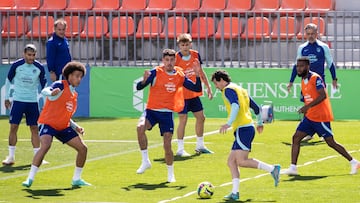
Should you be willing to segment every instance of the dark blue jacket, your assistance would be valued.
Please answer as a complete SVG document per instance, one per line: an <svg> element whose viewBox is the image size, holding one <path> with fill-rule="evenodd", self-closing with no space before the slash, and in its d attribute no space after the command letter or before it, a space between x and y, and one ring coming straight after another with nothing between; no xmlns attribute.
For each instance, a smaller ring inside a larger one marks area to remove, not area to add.
<svg viewBox="0 0 360 203"><path fill-rule="evenodd" d="M53 34L51 38L50 38L46 44L46 57L47 65L49 72L52 71L56 73L57 79L59 79L59 77L62 73L63 68L67 63L71 61L71 57L69 49L69 43L67 39L65 38L61 38L54 33Z"/></svg>

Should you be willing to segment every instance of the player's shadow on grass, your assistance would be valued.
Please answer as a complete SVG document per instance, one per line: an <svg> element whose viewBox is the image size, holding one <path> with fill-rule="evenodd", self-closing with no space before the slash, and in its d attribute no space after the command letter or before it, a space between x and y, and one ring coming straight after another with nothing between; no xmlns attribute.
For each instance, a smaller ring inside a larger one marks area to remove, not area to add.
<svg viewBox="0 0 360 203"><path fill-rule="evenodd" d="M67 188L63 188L51 189L39 190L25 189L23 190L27 192L30 194L24 197L26 197L34 199L41 199L42 196L46 196L57 197L63 196L65 195L61 192L67 190L72 190L80 188L78 187L71 187Z"/></svg>
<svg viewBox="0 0 360 203"><path fill-rule="evenodd" d="M165 188L174 188L178 190L181 190L187 187L188 186L167 185L171 183L165 182L161 182L163 183L155 184L143 183L139 183L125 187L121 188L127 191L130 191L134 189L151 190L155 190Z"/></svg>
<svg viewBox="0 0 360 203"><path fill-rule="evenodd" d="M327 143L324 141L314 141L310 142L306 141L301 141L300 144L301 148L303 146L313 146L325 144ZM286 142L282 142L282 144L289 146L293 145L291 144L293 143Z"/></svg>
<svg viewBox="0 0 360 203"><path fill-rule="evenodd" d="M200 156L200 154L192 154L191 156L185 157L178 156L174 156L174 161L184 161L192 159L196 157ZM153 159L154 162L158 162L165 163L165 159L163 158L156 158L158 159Z"/></svg>
<svg viewBox="0 0 360 203"><path fill-rule="evenodd" d="M289 175L290 179L286 180L282 180L285 182L286 181L308 181L320 179L326 178L329 176L309 176L293 175Z"/></svg>
<svg viewBox="0 0 360 203"><path fill-rule="evenodd" d="M0 171L2 171L4 173L12 173L16 171L20 171L29 170L31 166L32 165L28 164L26 165L15 166L6 165L2 165L4 166L0 167Z"/></svg>
<svg viewBox="0 0 360 203"><path fill-rule="evenodd" d="M254 202L254 203L257 202L277 202L274 200L268 200L264 201L258 200L248 199L243 201L241 200L223 200L216 203L230 203L235 202L239 203ZM201 200L203 199L198 199ZM205 198L204 200L206 200Z"/></svg>

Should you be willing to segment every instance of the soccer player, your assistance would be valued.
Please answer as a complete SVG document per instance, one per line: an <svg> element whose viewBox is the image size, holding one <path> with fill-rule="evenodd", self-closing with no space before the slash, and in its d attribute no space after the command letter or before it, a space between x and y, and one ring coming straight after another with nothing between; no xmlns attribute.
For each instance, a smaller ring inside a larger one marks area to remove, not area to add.
<svg viewBox="0 0 360 203"><path fill-rule="evenodd" d="M184 141L185 129L188 117L188 112L192 111L196 120L195 127L197 138L196 147L195 149L196 153L214 153L206 148L204 144L204 139L203 135L204 127L205 117L202 104L200 98L203 94L203 92L197 92L187 89L183 89L184 93L185 105L183 110L178 113L179 120L179 124L177 130L178 145L178 149L176 155L184 157L190 156L191 155L184 150ZM181 34L177 37L178 48L179 46L180 51L176 53L176 59L175 65L181 67L187 78L195 82L196 76L194 71L193 64L196 60L202 63L201 58L198 52L191 49L192 43L192 38L190 34L185 33ZM200 79L205 85L207 89L207 94L210 101L213 97L211 87L207 78L207 77L202 68L200 70Z"/></svg>
<svg viewBox="0 0 360 203"><path fill-rule="evenodd" d="M77 97L78 95L75 89L80 83L87 70L84 65L78 62L69 62L64 68L62 73L65 79L54 82L51 86L43 89L41 93L45 96L47 96L46 102L38 120L40 127L40 139L41 143L40 150L35 154L28 177L22 184L24 187L30 187L39 168L44 157L50 148L54 137L55 137L63 143L73 148L77 151L76 164L74 175L72 179L72 186L84 186L91 185L80 178L86 161L87 153L87 147L78 134L84 134L84 129L71 120L71 118L75 112L77 107Z"/></svg>
<svg viewBox="0 0 360 203"><path fill-rule="evenodd" d="M275 187L279 182L280 165L270 165L261 161L254 159L248 157L255 134L255 128L251 115L250 108L253 109L257 117L257 124L256 128L258 133L263 132L263 123L261 115L261 109L249 95L246 90L232 82L228 73L223 70L218 70L213 73L211 80L217 89L221 90L225 106L228 113L228 120L226 124L222 125L219 131L221 133L226 133L227 129L233 126L235 141L233 142L232 149L229 155L227 163L232 176L232 192L224 197L224 199L231 200L239 200L239 185L240 181L239 179L240 173L238 167L255 168L264 170L270 173L274 180Z"/></svg>
<svg viewBox="0 0 360 203"><path fill-rule="evenodd" d="M307 40L306 42L298 47L297 54L297 58L303 56L307 56L310 60L310 70L320 75L323 80L326 86L325 79L325 61L326 63L326 67L329 68L332 78L332 84L334 88L338 88L336 73L336 68L333 62L333 59L330 52L328 45L321 41L317 39L318 35L318 30L317 25L312 23L308 23L304 28L305 32L305 36ZM288 91L290 91L296 76L296 62L293 67L292 73L290 79L290 81L287 87ZM312 139L314 135L307 135L302 141L307 141Z"/></svg>
<svg viewBox="0 0 360 203"><path fill-rule="evenodd" d="M47 42L46 45L46 58L48 69L50 73L50 78L53 82L62 78L61 76L62 70L67 63L71 61L71 57L69 47L69 42L65 35L67 25L66 21L62 18L58 19L54 22L54 32Z"/></svg>
<svg viewBox="0 0 360 203"><path fill-rule="evenodd" d="M323 137L328 146L332 148L344 157L350 162L351 168L350 174L356 174L360 166L359 162L352 157L345 149L345 148L334 140L333 134L330 123L333 119L333 115L329 98L326 91L324 82L321 76L314 72L309 70L310 68L310 60L306 57L301 57L297 59L297 64L296 68L298 76L302 78L301 89L304 100L304 106L300 108L298 112L305 115L299 124L292 138L291 163L289 169L282 171L283 174L294 175L298 175L297 167L296 166L300 149L300 141L307 135L317 133L318 135Z"/></svg>
<svg viewBox="0 0 360 203"><path fill-rule="evenodd" d="M15 154L17 139L17 132L24 113L25 115L27 124L30 128L31 136L31 140L34 152L35 154L39 149L40 145L40 141L38 133L38 127L37 120L39 116L38 98L38 91L39 85L44 89L46 82L45 73L45 69L39 62L35 60L36 54L36 47L32 44L27 44L24 49L23 58L16 61L11 66L6 79L5 90L5 108L10 109L10 114L9 121L10 125L9 140L9 155L1 163L5 165L13 165L15 162ZM13 102L10 101L11 85L13 85Z"/></svg>
<svg viewBox="0 0 360 203"><path fill-rule="evenodd" d="M163 145L165 153L165 160L168 170L168 182L175 182L173 159L174 161L173 152L171 146L171 141L173 133L174 124L173 117L173 112L180 112L184 107L183 87L199 92L201 91L201 82L199 77L200 73L200 66L199 62L194 64L194 72L196 76L196 82L194 83L189 79L185 77L184 73L175 66L175 51L171 49L164 49L162 59L163 65L155 67L154 69L144 71L143 80L137 83L137 90L140 90L150 85L149 95L146 109L137 126L137 135L142 157L142 163L136 172L141 175L147 169L151 167L151 163L149 159L147 147L148 146L147 137L145 133L146 130L150 130L157 124L159 124L160 134L163 138Z"/></svg>

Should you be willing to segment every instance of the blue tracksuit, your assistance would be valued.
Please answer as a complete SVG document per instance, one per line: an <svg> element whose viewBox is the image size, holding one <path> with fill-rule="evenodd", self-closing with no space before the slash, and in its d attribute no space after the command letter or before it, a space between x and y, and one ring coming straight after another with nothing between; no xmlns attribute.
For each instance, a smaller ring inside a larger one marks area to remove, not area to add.
<svg viewBox="0 0 360 203"><path fill-rule="evenodd" d="M302 56L306 56L309 58L310 62L310 70L317 73L321 76L325 84L325 61L326 63L326 67L329 68L331 73L332 79L336 79L336 75L335 66L328 45L323 42L319 40L317 40L313 43L305 42L305 43L299 46L297 53L297 58L301 57ZM290 82L294 82L294 80L297 74L296 67L296 61L295 63L290 80Z"/></svg>
<svg viewBox="0 0 360 203"><path fill-rule="evenodd" d="M41 86L41 88L44 88L46 84L45 71L44 67L37 61L32 64L27 64L24 59L20 59L13 63L9 71L8 75L6 79L6 93L5 98L9 100L10 94L10 87L12 83L14 89L13 98L14 101L27 102L37 102L38 100L37 96L39 83Z"/></svg>
<svg viewBox="0 0 360 203"><path fill-rule="evenodd" d="M69 49L69 43L67 39L68 38L61 38L54 33L53 34L51 38L50 37L46 45L46 59L49 72L53 71L54 72L56 73L57 79L59 79L59 77L62 73L63 68L67 63L71 61L71 57Z"/></svg>

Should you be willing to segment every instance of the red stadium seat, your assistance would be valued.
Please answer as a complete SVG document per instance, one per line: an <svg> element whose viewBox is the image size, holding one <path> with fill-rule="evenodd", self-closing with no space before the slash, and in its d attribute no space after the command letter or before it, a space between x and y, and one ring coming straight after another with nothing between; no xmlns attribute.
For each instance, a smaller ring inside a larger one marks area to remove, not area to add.
<svg viewBox="0 0 360 203"><path fill-rule="evenodd" d="M147 0L122 0L122 2L121 6L119 10L122 11L127 12L125 11L130 11L145 10L146 6L147 6L146 1Z"/></svg>
<svg viewBox="0 0 360 203"><path fill-rule="evenodd" d="M12 37L10 38L20 37L27 33L28 31L28 23L26 19L22 16L10 16L6 17L3 17L2 27L2 37Z"/></svg>
<svg viewBox="0 0 360 203"><path fill-rule="evenodd" d="M227 6L226 7L224 11L227 12L235 12L233 13L247 11L251 10L252 3L251 0L228 0Z"/></svg>
<svg viewBox="0 0 360 203"><path fill-rule="evenodd" d="M120 6L120 1L118 0L96 0L95 3L95 4L92 10L99 11L111 11L118 10Z"/></svg>
<svg viewBox="0 0 360 203"><path fill-rule="evenodd" d="M316 24L318 27L318 35L321 37L326 35L325 30L325 20L321 17L306 17L301 24L300 32L298 33L297 38L300 39L301 39L306 36L304 34L304 29L307 24L312 23Z"/></svg>
<svg viewBox="0 0 360 203"><path fill-rule="evenodd" d="M41 11L52 11L61 10L65 10L67 6L67 0L43 0L43 3L39 9Z"/></svg>
<svg viewBox="0 0 360 203"><path fill-rule="evenodd" d="M35 37L33 38L40 37L45 38L49 36L53 33L54 29L54 20L52 16L37 16L33 17L31 29L27 34L28 37Z"/></svg>
<svg viewBox="0 0 360 203"><path fill-rule="evenodd" d="M68 5L66 9L64 10L69 11L85 11L90 10L92 9L94 5L93 4L93 0L68 0Z"/></svg>
<svg viewBox="0 0 360 203"><path fill-rule="evenodd" d="M110 29L109 28L109 33L106 34L107 37L120 38L125 38L130 37L134 35L135 27L134 21L132 17L130 16L118 16L113 18L111 23L110 25L112 29L112 33L110 33Z"/></svg>
<svg viewBox="0 0 360 203"><path fill-rule="evenodd" d="M186 12L197 11L200 7L200 1L202 0L186 0L188 1L181 0L177 0L174 8L172 9L175 10L177 12Z"/></svg>
<svg viewBox="0 0 360 203"><path fill-rule="evenodd" d="M82 19L78 16L65 16L64 19L67 23L67 27L66 29L65 36L69 38L71 37L75 37L79 35L83 30L84 23Z"/></svg>
<svg viewBox="0 0 360 203"><path fill-rule="evenodd" d="M167 19L167 27L165 24L163 32L160 35L161 38L176 38L179 34L188 32L188 22L186 18L181 16L172 16Z"/></svg>
<svg viewBox="0 0 360 203"><path fill-rule="evenodd" d="M329 11L334 10L334 4L333 0L308 0L307 3L307 5L305 11L315 13L324 13Z"/></svg>
<svg viewBox="0 0 360 203"><path fill-rule="evenodd" d="M252 11L257 12L263 12L267 13L270 12L274 12L278 10L280 6L280 4L279 0L256 0L253 8Z"/></svg>
<svg viewBox="0 0 360 203"><path fill-rule="evenodd" d="M140 20L137 27L136 37L139 38L151 38L159 36L162 30L162 23L160 18L155 16L150 16L152 17L146 16L141 19Z"/></svg>
<svg viewBox="0 0 360 203"><path fill-rule="evenodd" d="M83 38L89 37L90 38L101 38L101 37L106 35L108 31L108 22L106 17L102 16L89 16L86 21L84 27L83 31L80 33L80 37Z"/></svg>
<svg viewBox="0 0 360 203"><path fill-rule="evenodd" d="M14 0L1 0L0 3L0 10L9 10L13 8L15 4Z"/></svg>
<svg viewBox="0 0 360 203"><path fill-rule="evenodd" d="M200 8L199 9L200 12L216 12L224 10L226 6L226 0L202 0L202 3Z"/></svg>
<svg viewBox="0 0 360 203"><path fill-rule="evenodd" d="M226 39L236 38L240 36L242 32L242 26L241 19L237 17L224 17L223 21L220 20L218 24L218 27L215 36L215 38L219 39L223 36L225 40Z"/></svg>
<svg viewBox="0 0 360 203"><path fill-rule="evenodd" d="M215 23L214 18L210 17L197 17L199 18L195 18L192 22L191 28L191 32L192 38L199 38L201 39L211 37L215 34Z"/></svg>
<svg viewBox="0 0 360 203"><path fill-rule="evenodd" d="M241 35L241 37L244 39L254 39L269 38L270 34L270 27L271 29L270 23L268 18L264 17L252 17L248 18L245 28L245 30Z"/></svg>
<svg viewBox="0 0 360 203"><path fill-rule="evenodd" d="M149 0L147 5L146 10L153 11L162 12L170 10L173 8L172 1L173 0Z"/></svg>
<svg viewBox="0 0 360 203"><path fill-rule="evenodd" d="M298 34L299 30L298 24L295 18L293 17L287 17L283 16L285 17L276 18L273 23L272 29L271 38L276 39L280 38L281 39L290 39L294 37Z"/></svg>
<svg viewBox="0 0 360 203"><path fill-rule="evenodd" d="M279 10L280 12L285 13L299 13L304 11L306 6L306 0L281 0L281 4Z"/></svg>
<svg viewBox="0 0 360 203"><path fill-rule="evenodd" d="M15 0L15 4L13 8L15 10L35 10L39 9L40 5L41 5L41 1L39 0Z"/></svg>

